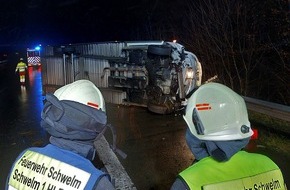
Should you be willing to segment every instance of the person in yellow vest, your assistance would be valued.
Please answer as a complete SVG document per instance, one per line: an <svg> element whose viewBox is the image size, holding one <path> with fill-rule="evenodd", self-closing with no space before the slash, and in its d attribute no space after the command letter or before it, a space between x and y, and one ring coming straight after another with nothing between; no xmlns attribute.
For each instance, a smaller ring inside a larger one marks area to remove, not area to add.
<svg viewBox="0 0 290 190"><path fill-rule="evenodd" d="M19 71L19 73L20 83L23 84L25 83L25 76L27 67L26 63L23 62L23 58L20 58L20 60L16 67L15 72Z"/></svg>
<svg viewBox="0 0 290 190"><path fill-rule="evenodd" d="M205 84L200 87L189 97L185 111L184 119L187 124L188 128L185 135L186 141L195 158L194 163L179 174L171 187L171 190L257 190L268 189L283 190L287 189L280 168L269 158L260 154L246 152L243 148L248 144L250 139L253 134L249 120L246 105L244 99L232 90L224 85L212 82Z"/></svg>

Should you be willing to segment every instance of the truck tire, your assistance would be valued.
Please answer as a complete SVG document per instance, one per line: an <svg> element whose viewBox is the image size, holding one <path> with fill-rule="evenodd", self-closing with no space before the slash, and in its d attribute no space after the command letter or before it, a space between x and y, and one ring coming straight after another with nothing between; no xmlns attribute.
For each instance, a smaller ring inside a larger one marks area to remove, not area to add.
<svg viewBox="0 0 290 190"><path fill-rule="evenodd" d="M147 51L147 53L152 54L163 56L169 56L171 53L171 48L170 46L162 45L149 45Z"/></svg>

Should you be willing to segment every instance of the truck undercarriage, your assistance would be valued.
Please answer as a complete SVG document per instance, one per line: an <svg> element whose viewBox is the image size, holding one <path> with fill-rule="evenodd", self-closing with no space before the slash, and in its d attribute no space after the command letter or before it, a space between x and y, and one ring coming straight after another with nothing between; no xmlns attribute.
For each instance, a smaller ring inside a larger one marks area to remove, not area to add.
<svg viewBox="0 0 290 190"><path fill-rule="evenodd" d="M168 42L164 42L161 44L139 44L130 45L123 49L125 55L123 59L109 60L110 67L105 69L110 71L110 75L108 78L109 87L123 89L127 94L127 101L135 103L147 105L148 109L154 113L165 114L171 113L182 108L186 95L200 85L201 77L201 66L195 55L190 52L185 51L184 47L178 43Z"/></svg>

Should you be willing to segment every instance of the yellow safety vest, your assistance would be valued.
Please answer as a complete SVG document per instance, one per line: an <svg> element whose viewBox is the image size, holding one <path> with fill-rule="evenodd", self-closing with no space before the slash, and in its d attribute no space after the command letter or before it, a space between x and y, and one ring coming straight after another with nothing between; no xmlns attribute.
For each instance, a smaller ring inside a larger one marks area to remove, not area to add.
<svg viewBox="0 0 290 190"><path fill-rule="evenodd" d="M23 62L19 62L17 65L17 66L15 71L19 70L19 72L24 72L27 67L25 63Z"/></svg>
<svg viewBox="0 0 290 190"><path fill-rule="evenodd" d="M286 189L282 173L278 166L270 159L263 155L253 153L249 153L244 151L240 151L232 157L229 161L223 162L219 162L215 160L211 157L207 157L194 164L180 173L179 175L187 184L191 190L234 190L264 190L268 189L275 190L284 190Z"/></svg>

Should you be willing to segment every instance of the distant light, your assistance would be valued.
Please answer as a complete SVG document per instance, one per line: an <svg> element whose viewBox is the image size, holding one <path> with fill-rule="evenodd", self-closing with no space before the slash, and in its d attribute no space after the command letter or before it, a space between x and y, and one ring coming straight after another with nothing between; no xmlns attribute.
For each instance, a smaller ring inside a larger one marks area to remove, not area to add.
<svg viewBox="0 0 290 190"><path fill-rule="evenodd" d="M177 41L178 40L173 40L173 43L176 43Z"/></svg>
<svg viewBox="0 0 290 190"><path fill-rule="evenodd" d="M194 77L194 72L192 68L191 67L187 67L186 70L186 79L193 79Z"/></svg>
<svg viewBox="0 0 290 190"><path fill-rule="evenodd" d="M40 50L40 46L36 46L35 49L36 50Z"/></svg>

